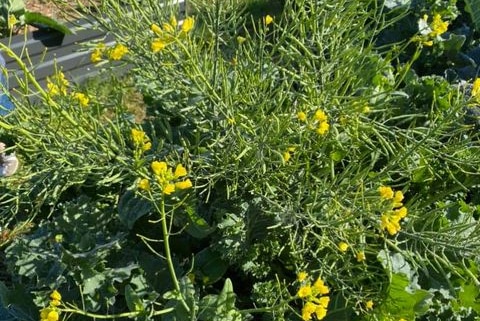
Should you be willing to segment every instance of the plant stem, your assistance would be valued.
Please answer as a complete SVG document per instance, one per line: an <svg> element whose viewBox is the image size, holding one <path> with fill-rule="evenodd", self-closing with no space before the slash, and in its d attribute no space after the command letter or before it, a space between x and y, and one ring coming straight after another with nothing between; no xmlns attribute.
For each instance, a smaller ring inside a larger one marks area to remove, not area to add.
<svg viewBox="0 0 480 321"><path fill-rule="evenodd" d="M170 234L167 225L167 220L165 208L165 202L162 196L160 203L160 207L161 221L164 247L165 251L165 255L171 278L175 289L178 293L181 302L185 309L190 313L190 308L187 304L181 292L180 285L174 268L170 250L169 239Z"/></svg>
<svg viewBox="0 0 480 321"><path fill-rule="evenodd" d="M61 312L78 314L89 317L97 319L112 319L130 317L135 317L139 315L142 311L139 311L127 312L111 315L104 315L92 313L72 308L63 308L59 310L61 311ZM175 309L173 308L167 308L159 311L155 311L152 315L159 315L168 313L173 311Z"/></svg>

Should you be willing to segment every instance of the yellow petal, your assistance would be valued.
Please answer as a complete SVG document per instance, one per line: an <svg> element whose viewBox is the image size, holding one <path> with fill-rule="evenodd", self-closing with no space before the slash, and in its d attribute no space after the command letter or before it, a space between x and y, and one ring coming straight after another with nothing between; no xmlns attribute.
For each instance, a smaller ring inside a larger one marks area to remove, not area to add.
<svg viewBox="0 0 480 321"><path fill-rule="evenodd" d="M187 175L187 172L185 168L182 164L178 164L176 167L174 174L174 177L177 178L183 177Z"/></svg>

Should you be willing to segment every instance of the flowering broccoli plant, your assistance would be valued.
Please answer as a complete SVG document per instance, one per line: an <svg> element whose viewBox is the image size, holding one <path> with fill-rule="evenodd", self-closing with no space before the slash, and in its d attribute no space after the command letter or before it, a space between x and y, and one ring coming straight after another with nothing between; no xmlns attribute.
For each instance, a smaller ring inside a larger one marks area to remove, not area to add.
<svg viewBox="0 0 480 321"><path fill-rule="evenodd" d="M122 7L115 1L105 0L93 16L117 38L112 44L92 43L90 57L96 68L112 71L120 64L128 63L131 73L125 78L100 78L78 87L60 70L49 78L44 89L19 57L15 57L24 73L27 95L31 86L36 88L39 102L35 109L23 96L15 98L16 110L0 120L0 135L22 164L15 174L0 179L1 236L10 285L0 285L0 314L13 318L24 315L44 321L100 319L234 321L257 319L292 320L443 320L446 314L471 319L478 317L479 230L479 133L470 113L478 104L480 82L474 77L457 86L440 75L425 75L430 69L417 67L424 57L443 47L455 29L454 16L435 5L411 13L414 29L393 44L382 43L382 38L399 17L370 1L283 1L259 10L248 1L191 1L184 15L178 15L176 4L151 2ZM7 54L14 56L9 47L0 45Z"/></svg>

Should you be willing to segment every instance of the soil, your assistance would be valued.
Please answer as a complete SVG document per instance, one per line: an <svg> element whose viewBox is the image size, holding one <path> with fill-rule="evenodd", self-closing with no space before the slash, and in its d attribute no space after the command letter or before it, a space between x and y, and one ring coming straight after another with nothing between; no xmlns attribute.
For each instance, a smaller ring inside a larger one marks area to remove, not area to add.
<svg viewBox="0 0 480 321"><path fill-rule="evenodd" d="M56 1L48 0L25 0L26 9L33 12L37 12L49 17L62 21L67 21L74 11L67 8L73 8L77 7L77 1L73 0L62 0L61 2L57 0ZM89 2L87 1L83 1L84 3Z"/></svg>

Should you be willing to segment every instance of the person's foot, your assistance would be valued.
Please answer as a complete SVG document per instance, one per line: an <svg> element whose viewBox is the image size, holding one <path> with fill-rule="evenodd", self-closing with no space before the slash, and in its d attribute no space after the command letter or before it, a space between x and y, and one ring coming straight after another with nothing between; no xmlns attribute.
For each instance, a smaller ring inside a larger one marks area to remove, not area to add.
<svg viewBox="0 0 480 321"><path fill-rule="evenodd" d="M6 145L2 142L0 142L0 177L7 177L13 175L17 170L19 166L19 162L17 158L14 153L12 154L7 155L4 151L6 147Z"/></svg>

